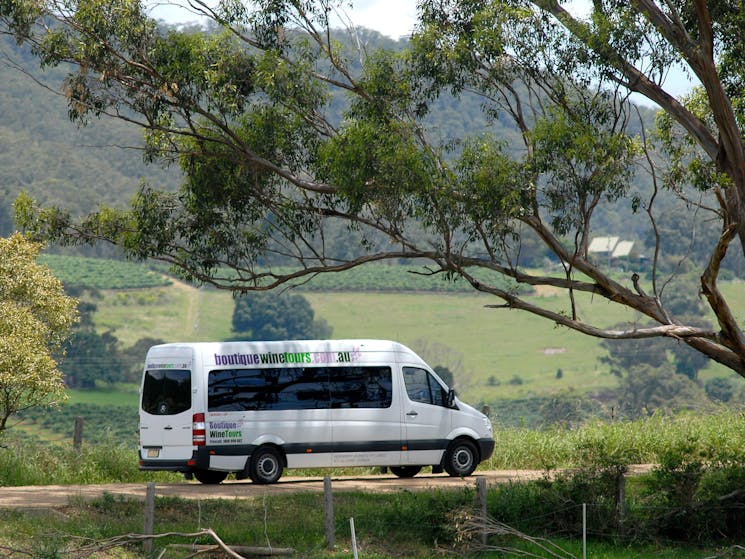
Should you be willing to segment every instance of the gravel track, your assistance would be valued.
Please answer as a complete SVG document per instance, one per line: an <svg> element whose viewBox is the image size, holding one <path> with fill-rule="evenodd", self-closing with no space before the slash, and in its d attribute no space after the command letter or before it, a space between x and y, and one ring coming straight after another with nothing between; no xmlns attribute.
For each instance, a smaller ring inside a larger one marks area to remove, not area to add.
<svg viewBox="0 0 745 559"><path fill-rule="evenodd" d="M532 470L501 470L497 471L477 471L472 477L460 478L444 475L421 474L411 479L402 479L389 475L332 477L333 491L361 491L375 493L385 493L401 491L422 491L436 489L475 487L478 478L484 478L489 485L514 481L525 481L541 477L544 472ZM8 487L0 487L0 508L50 508L63 507L78 499L88 500L98 498L105 494L120 495L144 500L147 484L96 484L92 485L59 485ZM323 492L324 478L298 477L282 477L279 483L271 485L260 485L247 481L227 481L219 485L204 485L197 482L189 482L156 484L156 495L193 499L248 499L269 494L315 492Z"/></svg>

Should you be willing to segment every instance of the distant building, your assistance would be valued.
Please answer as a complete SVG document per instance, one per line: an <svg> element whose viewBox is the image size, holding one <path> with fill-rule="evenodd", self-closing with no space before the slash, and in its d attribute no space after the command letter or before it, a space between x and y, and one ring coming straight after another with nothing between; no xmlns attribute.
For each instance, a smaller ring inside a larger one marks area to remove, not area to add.
<svg viewBox="0 0 745 559"><path fill-rule="evenodd" d="M591 241L588 247L588 254L591 260L599 261L604 258L611 265L616 264L629 259L634 245L633 241L622 240L617 236L604 236L602 237L594 237Z"/></svg>
<svg viewBox="0 0 745 559"><path fill-rule="evenodd" d="M588 248L588 252L592 255L603 256L611 256L620 238L617 236L609 236L605 237L596 237L592 239Z"/></svg>
<svg viewBox="0 0 745 559"><path fill-rule="evenodd" d="M635 242L632 241L626 241L624 240L617 243L611 255L612 258L628 258L630 255Z"/></svg>

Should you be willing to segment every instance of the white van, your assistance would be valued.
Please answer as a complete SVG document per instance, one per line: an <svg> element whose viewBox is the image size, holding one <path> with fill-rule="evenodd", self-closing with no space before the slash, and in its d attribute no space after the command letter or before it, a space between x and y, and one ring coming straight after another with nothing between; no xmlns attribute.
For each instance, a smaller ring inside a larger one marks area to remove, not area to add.
<svg viewBox="0 0 745 559"><path fill-rule="evenodd" d="M434 472L446 471L453 476L469 476L493 451L495 443L488 417L458 400L455 395L415 352L396 342L377 340L304 341L197 343L174 343L154 346L148 350L140 394L140 469L178 471L203 483L220 483L233 471L238 479L250 478L257 483L275 483L285 468L360 466L388 467L398 477L413 477L425 466L432 466Z"/></svg>

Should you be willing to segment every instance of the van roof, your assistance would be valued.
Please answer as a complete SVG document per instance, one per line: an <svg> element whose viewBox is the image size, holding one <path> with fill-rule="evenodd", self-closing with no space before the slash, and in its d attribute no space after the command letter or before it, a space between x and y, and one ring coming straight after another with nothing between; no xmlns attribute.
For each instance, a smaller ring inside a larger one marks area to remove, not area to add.
<svg viewBox="0 0 745 559"><path fill-rule="evenodd" d="M388 340L376 339L330 339L326 340L314 339L307 340L283 340L277 341L245 340L202 342L173 342L156 345L151 348L176 348L180 347L207 350L218 346L224 348L232 346L245 348L252 347L277 350L290 347L299 349L314 350L327 349L350 350L354 348L366 351L398 351L413 352L410 348L398 342Z"/></svg>

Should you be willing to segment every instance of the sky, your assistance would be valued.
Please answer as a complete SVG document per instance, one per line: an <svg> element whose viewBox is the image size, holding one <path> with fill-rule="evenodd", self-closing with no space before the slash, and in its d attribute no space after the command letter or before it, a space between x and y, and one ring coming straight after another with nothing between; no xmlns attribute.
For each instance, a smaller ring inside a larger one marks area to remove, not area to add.
<svg viewBox="0 0 745 559"><path fill-rule="evenodd" d="M354 0L353 5L345 1L345 13L340 15L339 20L340 24L348 18L354 25L376 30L394 39L411 35L416 21L416 0ZM174 6L174 1L185 5L185 2L164 0L162 3L157 1L152 3L151 16L157 19L162 19L170 23L186 23L199 21L197 17L187 9L181 9Z"/></svg>
<svg viewBox="0 0 745 559"><path fill-rule="evenodd" d="M350 12L350 17L356 25L376 30L394 39L410 35L414 28L417 15L416 0L358 0Z"/></svg>

